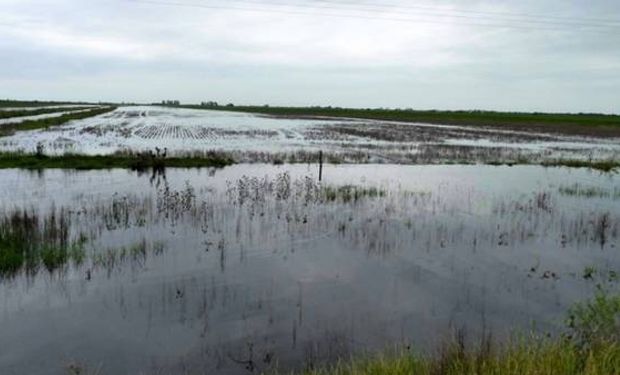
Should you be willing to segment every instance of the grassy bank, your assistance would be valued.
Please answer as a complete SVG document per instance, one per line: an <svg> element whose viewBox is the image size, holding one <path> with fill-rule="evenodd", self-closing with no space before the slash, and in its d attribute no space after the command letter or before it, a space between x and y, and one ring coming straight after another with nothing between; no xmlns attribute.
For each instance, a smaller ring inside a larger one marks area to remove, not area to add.
<svg viewBox="0 0 620 375"><path fill-rule="evenodd" d="M45 108L29 110L21 109L23 110L14 110L0 111L0 119L17 118L21 117L32 116L62 112L67 112L83 110L87 110L89 108L79 107L62 107L60 108Z"/></svg>
<svg viewBox="0 0 620 375"><path fill-rule="evenodd" d="M223 106L211 107L184 105L185 108L220 110L246 112L286 117L337 117L412 122L418 122L434 124L493 127L516 130L529 130L555 133L611 137L620 137L620 115L533 113L482 111L439 111L431 110L427 111L398 109L362 109L327 107L278 107L256 106Z"/></svg>
<svg viewBox="0 0 620 375"><path fill-rule="evenodd" d="M231 159L224 155L216 153L207 153L201 156L160 158L143 155L120 154L114 155L82 155L68 154L57 156L51 156L17 153L0 153L0 169L14 168L31 169L73 169L84 170L101 169L122 168L140 170L150 168L164 168L169 167L190 168L213 167L223 167L234 163Z"/></svg>
<svg viewBox="0 0 620 375"><path fill-rule="evenodd" d="M575 305L569 309L566 322L568 330L557 339L535 336L523 337L510 341L506 344L495 344L487 337L479 344L468 348L463 335L457 335L445 345L441 347L435 355L422 355L413 353L407 350L371 357L355 359L344 359L332 366L304 371L303 375L483 375L611 375L620 374L620 296L599 289L594 298Z"/></svg>
<svg viewBox="0 0 620 375"><path fill-rule="evenodd" d="M434 358L404 352L399 354L390 354L372 358L345 360L331 367L305 371L300 374L307 375L502 375L615 375L620 373L620 345L610 342L583 351L568 341L540 341L536 343L522 343L512 344L495 352L490 348L467 352L461 346L454 344Z"/></svg>
<svg viewBox="0 0 620 375"><path fill-rule="evenodd" d="M108 107L104 108L100 108L78 113L69 113L56 117L34 120L29 120L13 124L0 125L0 137L12 135L17 131L23 131L41 129L62 125L70 121L83 119L99 115L115 110L115 107Z"/></svg>

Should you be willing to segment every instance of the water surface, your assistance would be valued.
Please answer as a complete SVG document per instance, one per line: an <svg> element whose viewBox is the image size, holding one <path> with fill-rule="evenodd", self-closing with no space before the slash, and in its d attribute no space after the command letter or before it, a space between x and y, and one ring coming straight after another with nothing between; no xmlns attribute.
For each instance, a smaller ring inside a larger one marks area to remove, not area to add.
<svg viewBox="0 0 620 375"><path fill-rule="evenodd" d="M465 328L472 337L485 331L500 339L516 329L560 333L567 307L591 296L597 282L614 287L610 275L619 270L620 195L614 192L620 181L616 175L568 168L455 166L326 165L322 182L318 184L316 165L280 165L255 164L231 166L220 170L167 169L165 174L138 173L124 170L78 172L57 170L31 172L16 170L0 170L0 217L25 210L39 216L41 228L65 217L69 241L85 235L84 258L79 262L72 260L50 270L41 264L1 276L0 289L0 374L64 374L71 363L101 369L101 374L170 373L222 373L239 374L264 371L278 364L284 368L300 368L353 353L380 350L397 343L411 344L420 350L430 350L455 329ZM585 267L597 269L594 278L583 278Z"/></svg>

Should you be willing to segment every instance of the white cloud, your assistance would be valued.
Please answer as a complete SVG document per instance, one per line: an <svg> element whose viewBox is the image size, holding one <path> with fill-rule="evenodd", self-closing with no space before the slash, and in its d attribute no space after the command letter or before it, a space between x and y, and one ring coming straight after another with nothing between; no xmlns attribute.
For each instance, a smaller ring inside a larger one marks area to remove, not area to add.
<svg viewBox="0 0 620 375"><path fill-rule="evenodd" d="M285 0L231 2L187 0L177 1L228 7L241 7L261 10L278 9L275 13L235 10L156 5L125 0L107 0L96 2L62 0L42 2L4 0L0 17L0 53L7 58L0 61L0 96L39 97L65 96L109 99L156 100L166 96L198 101L208 97L239 100L248 103L270 101L280 103L402 106L499 108L538 109L543 100L549 110L609 110L620 98L610 87L610 81L618 81L620 33L594 32L563 26L568 20L548 17L549 24L510 22L515 28L477 27L470 24L492 24L505 23L523 13L556 17L606 18L620 10L620 5L610 0L598 2L596 8L586 2L574 1L569 4L559 0L542 3L533 1L453 1L441 8L458 17L433 17L436 11L415 6L438 7L435 3L415 3L392 0L401 6L380 12L359 12L354 9L377 9L360 5L342 10L292 7L282 8L271 5ZM334 2L297 1L304 5L335 7ZM568 79L576 92L560 91ZM363 16L342 18L326 16L333 13ZM421 22L394 21L403 18L413 18ZM36 91L37 83L50 92ZM527 17L531 21L542 21L546 18ZM542 93L555 98L536 98ZM369 20L369 15L385 19ZM376 0L366 4L381 4Z"/></svg>

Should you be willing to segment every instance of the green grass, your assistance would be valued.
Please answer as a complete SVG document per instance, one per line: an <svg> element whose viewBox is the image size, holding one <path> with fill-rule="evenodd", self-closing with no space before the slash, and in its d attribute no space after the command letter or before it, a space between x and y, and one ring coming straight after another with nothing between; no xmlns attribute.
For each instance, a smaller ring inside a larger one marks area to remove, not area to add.
<svg viewBox="0 0 620 375"><path fill-rule="evenodd" d="M24 211L14 213L0 218L0 280L15 275L24 270L29 274L35 274L41 264L50 272L66 265L71 261L78 265L84 258L84 246L88 240L84 235L73 241L69 237L69 223L65 212L53 213L45 217L40 217L33 213Z"/></svg>
<svg viewBox="0 0 620 375"><path fill-rule="evenodd" d="M86 155L67 154L56 156L39 156L34 154L12 153L0 153L0 169L14 168L29 169L68 169L87 170L121 168L139 170L151 168L159 169L168 167L189 168L216 167L222 167L233 164L233 160L223 154L212 152L200 156L157 158L142 154Z"/></svg>
<svg viewBox="0 0 620 375"><path fill-rule="evenodd" d="M590 348L604 345L609 342L620 343L620 295L611 295L601 290L599 290L593 299L584 303L576 303L569 311L567 324L573 331L572 338L582 347ZM586 279L585 272L591 272L591 276L595 271L587 270L583 272Z"/></svg>
<svg viewBox="0 0 620 375"><path fill-rule="evenodd" d="M12 135L17 131L23 131L41 129L45 129L50 127L59 126L73 120L78 120L99 115L113 111L116 107L106 107L78 113L70 113L55 117L36 120L29 120L13 124L7 124L0 126L0 137Z"/></svg>
<svg viewBox="0 0 620 375"><path fill-rule="evenodd" d="M469 126L482 126L572 134L581 135L606 136L620 136L620 115L589 114L535 113L480 111L448 111L426 110L392 109L363 109L328 107L279 107L257 106L233 106L206 107L195 105L184 105L185 108L236 111L288 117L314 117L318 116L355 118L426 123L433 124L443 124Z"/></svg>
<svg viewBox="0 0 620 375"><path fill-rule="evenodd" d="M82 107L64 107L60 108L46 108L31 110L18 110L0 111L0 119L15 118L23 117L27 116L31 116L61 112L68 112L73 111L84 110L89 109Z"/></svg>
<svg viewBox="0 0 620 375"><path fill-rule="evenodd" d="M569 331L558 338L551 338L531 335L514 339L505 344L494 344L487 338L478 345L467 347L463 335L458 335L440 348L436 355L422 355L406 350L393 351L375 356L341 359L337 364L307 370L298 374L307 375L512 375L620 375L620 297L600 290L592 300L576 304L569 310L567 324Z"/></svg>
<svg viewBox="0 0 620 375"><path fill-rule="evenodd" d="M499 349L495 352L489 349L480 349L473 351L468 351L456 344L451 345L436 357L418 355L407 352L383 355L371 358L344 360L332 367L305 371L300 374L307 375L503 375L616 375L620 373L620 345L610 342L584 351L568 341L553 341L533 339L534 342L518 342Z"/></svg>

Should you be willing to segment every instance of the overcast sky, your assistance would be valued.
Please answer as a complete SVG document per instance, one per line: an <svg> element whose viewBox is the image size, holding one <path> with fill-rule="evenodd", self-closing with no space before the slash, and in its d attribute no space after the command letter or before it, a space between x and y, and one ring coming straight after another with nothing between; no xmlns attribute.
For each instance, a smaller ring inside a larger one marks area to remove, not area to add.
<svg viewBox="0 0 620 375"><path fill-rule="evenodd" d="M620 0L421 1L381 0L354 1L346 0L160 0L152 1L118 0L60 0L54 1L0 0L0 98L148 102L174 98L186 102L213 100L223 103L289 105L332 105L362 107L408 107L420 109L478 109L620 113Z"/></svg>

